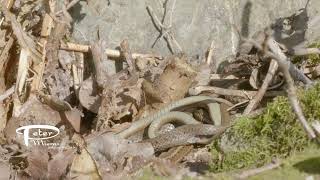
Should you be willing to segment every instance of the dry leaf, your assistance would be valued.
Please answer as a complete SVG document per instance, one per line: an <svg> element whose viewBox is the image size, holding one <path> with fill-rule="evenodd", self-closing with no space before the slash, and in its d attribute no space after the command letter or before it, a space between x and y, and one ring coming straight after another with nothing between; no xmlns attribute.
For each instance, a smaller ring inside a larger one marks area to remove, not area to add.
<svg viewBox="0 0 320 180"><path fill-rule="evenodd" d="M72 94L71 87L73 87L73 79L70 71L66 71L61 69L54 69L52 73L51 71L48 75L50 76L44 78L47 86L51 95L54 97L56 97L62 100L70 101L72 96L75 96Z"/></svg>
<svg viewBox="0 0 320 180"><path fill-rule="evenodd" d="M16 19L14 15L5 7L4 6L0 6L1 9L4 14L5 14L6 18L11 21L11 26L16 37L18 41L20 46L28 52L28 56L29 54L33 59L34 62L37 63L41 62L41 55L36 49L36 45L32 38L28 36L28 34L27 33L23 31L23 29L21 25Z"/></svg>
<svg viewBox="0 0 320 180"><path fill-rule="evenodd" d="M22 126L29 125L50 125L55 126L62 121L59 112L55 111L52 109L47 105L41 103L35 96L30 96L32 97L29 97L28 101L24 103L20 109L20 113L18 117L13 117L9 120L5 129L5 136L7 137L7 141L10 142L12 141L24 145L23 138L23 136L18 136L16 133L16 129ZM62 131L59 133L61 134L61 135L66 133Z"/></svg>
<svg viewBox="0 0 320 180"><path fill-rule="evenodd" d="M27 155L28 166L24 171L29 174L32 178L37 179L46 179L47 177L48 169L48 165L49 157L48 152L46 149L34 148L28 156Z"/></svg>
<svg viewBox="0 0 320 180"><path fill-rule="evenodd" d="M61 179L66 178L67 170L68 166L71 165L73 159L75 155L74 152L74 150L65 150L67 151L60 152L53 156L51 160L49 161L48 166L48 179Z"/></svg>
<svg viewBox="0 0 320 180"><path fill-rule="evenodd" d="M148 143L133 143L129 144L129 140L121 139L117 136L111 133L107 133L89 140L87 140L88 150L97 163L100 171L103 174L107 174L111 172L126 173L123 171L124 169L128 172L141 167L149 160L154 157L154 151L152 146ZM128 157L132 162L128 164Z"/></svg>
<svg viewBox="0 0 320 180"><path fill-rule="evenodd" d="M82 149L81 154L76 155L72 163L70 170L70 177L71 179L86 180L100 180L101 178L100 176L96 165L95 162L89 153L86 149Z"/></svg>
<svg viewBox="0 0 320 180"><path fill-rule="evenodd" d="M10 179L11 170L10 169L9 164L3 163L5 162L0 162L0 178L1 180Z"/></svg>
<svg viewBox="0 0 320 180"><path fill-rule="evenodd" d="M196 72L186 61L184 57L180 58L174 56L171 62L166 67L163 73L153 82L152 86L145 86L149 84L144 83L144 90L146 95L146 99L150 101L151 100L156 100L161 102L166 103L180 99L181 99L187 94L188 90L192 83L195 77ZM155 103L153 102L147 102L150 103Z"/></svg>
<svg viewBox="0 0 320 180"><path fill-rule="evenodd" d="M74 52L70 52L63 50L59 50L58 54L59 58L58 59L60 64L64 70L70 70L71 68L72 63L75 62L75 57L73 53Z"/></svg>
<svg viewBox="0 0 320 180"><path fill-rule="evenodd" d="M100 105L101 105L101 98L97 93L97 83L94 81L93 80L91 76L90 78L86 79L81 85L79 92L79 100L82 106L91 111L91 112L98 113Z"/></svg>
<svg viewBox="0 0 320 180"><path fill-rule="evenodd" d="M207 64L204 64L200 65L200 66L196 76L194 80L196 83L196 85L209 85L210 81L211 73L211 69L209 65Z"/></svg>
<svg viewBox="0 0 320 180"><path fill-rule="evenodd" d="M66 119L72 126L76 132L80 133L81 118L83 115L80 111L76 109L72 109L71 111L67 111L63 112Z"/></svg>

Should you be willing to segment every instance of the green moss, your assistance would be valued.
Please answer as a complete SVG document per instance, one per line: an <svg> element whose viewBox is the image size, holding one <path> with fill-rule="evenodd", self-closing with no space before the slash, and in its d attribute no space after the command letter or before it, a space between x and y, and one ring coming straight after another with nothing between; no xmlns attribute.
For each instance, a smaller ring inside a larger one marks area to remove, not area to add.
<svg viewBox="0 0 320 180"><path fill-rule="evenodd" d="M320 62L320 55L318 54L309 54L311 55L302 56L298 56L293 58L293 62L295 63L299 63L306 59L309 64L312 65L318 65ZM311 48L320 48L320 43L314 43L309 46Z"/></svg>
<svg viewBox="0 0 320 180"><path fill-rule="evenodd" d="M153 179L158 180L162 180L169 179L164 177L158 176L149 168L144 168L140 175L140 176L135 177L135 179L140 180L148 180Z"/></svg>
<svg viewBox="0 0 320 180"><path fill-rule="evenodd" d="M237 169L259 166L269 162L274 158L285 158L292 154L292 153L301 151L308 147L311 143L299 122L296 118L286 97L277 97L273 102L268 104L267 108L264 114L252 119L244 117L238 119L225 135L226 136L237 144L236 148L225 152L224 160L220 163L218 159L218 153L216 149L212 147L212 152L215 158L211 166L211 170L214 172L219 172ZM320 84L316 84L314 87L306 91L299 90L299 97L305 115L308 120L316 119L320 119ZM220 139L218 143L222 143Z"/></svg>
<svg viewBox="0 0 320 180"><path fill-rule="evenodd" d="M253 180L264 179L288 179L292 180L297 179L306 179L306 177L311 176L313 176L317 180L320 176L320 168L319 170L320 162L320 154L319 156L320 151L318 147L308 147L310 148L302 152L293 154L291 157L283 161L283 165L280 168L265 172L257 175L250 178L248 178Z"/></svg>
<svg viewBox="0 0 320 180"><path fill-rule="evenodd" d="M284 160L281 160L282 165L275 169L263 172L249 178L247 178L253 180L270 179L287 179L294 180L305 179L309 176L313 176L315 180L320 178L320 149L315 146L309 146L307 149L301 152L294 153L288 158ZM214 175L215 179L235 179L234 175L239 173L245 170L238 170L231 173L229 172L219 173Z"/></svg>

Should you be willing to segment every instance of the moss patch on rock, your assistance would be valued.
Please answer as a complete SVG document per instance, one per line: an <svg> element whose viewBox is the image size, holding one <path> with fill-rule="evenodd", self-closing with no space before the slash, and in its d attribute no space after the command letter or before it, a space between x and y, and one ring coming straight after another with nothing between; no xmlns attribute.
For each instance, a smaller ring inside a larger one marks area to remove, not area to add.
<svg viewBox="0 0 320 180"><path fill-rule="evenodd" d="M215 158L211 166L211 170L214 172L220 172L238 169L260 166L269 162L274 158L285 158L295 152L299 152L310 146L312 143L308 138L301 125L297 119L286 97L277 97L273 102L268 104L264 114L252 119L245 117L240 118L235 121L233 126L223 135L221 139L216 141L213 145L212 152ZM299 90L298 93L301 104L305 115L308 120L320 119L320 84L318 83L308 90ZM217 144L225 151L223 162L218 157Z"/></svg>
<svg viewBox="0 0 320 180"><path fill-rule="evenodd" d="M293 60L294 63L300 63L304 61L305 60L307 60L307 63L310 65L318 65L320 62L320 55L318 54L309 54L311 55L300 56L294 57ZM314 43L310 45L309 48L320 48L320 43Z"/></svg>

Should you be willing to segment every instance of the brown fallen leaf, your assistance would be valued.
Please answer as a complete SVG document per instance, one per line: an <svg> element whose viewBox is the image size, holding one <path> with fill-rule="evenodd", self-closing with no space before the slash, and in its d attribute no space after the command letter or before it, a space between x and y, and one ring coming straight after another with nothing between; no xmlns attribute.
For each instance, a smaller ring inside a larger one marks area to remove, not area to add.
<svg viewBox="0 0 320 180"><path fill-rule="evenodd" d="M110 120L117 121L127 116L130 117L135 117L138 113L137 109L141 107L143 103L142 99L143 93L141 89L143 80L141 79L130 79L124 80L119 80L119 82L114 81L114 83L111 83L109 88L104 89L102 96L102 100L101 105L99 109L98 116L98 122L96 126L97 129L101 129L107 127Z"/></svg>
<svg viewBox="0 0 320 180"><path fill-rule="evenodd" d="M116 73L112 73L108 72L108 58L104 52L103 46L105 46L104 41L100 40L100 41L91 45L91 49L95 70L95 78L91 78L96 82L88 82L87 87L81 87L80 91L80 99L82 93L85 95L80 102L87 108L93 112L98 113L97 121L95 125L97 130L105 128L109 126L111 121L120 121L122 118L133 117L137 114L139 106L141 108L143 94L141 88L142 80L141 80L135 66L129 46L127 41L125 39L121 44L121 53L128 65L128 67ZM97 101L99 104L99 98L94 91L98 88L93 86L97 86L102 90L101 97L101 105L97 108L95 105ZM87 89L87 91L82 91L82 89ZM85 101L89 99L89 103Z"/></svg>
<svg viewBox="0 0 320 180"><path fill-rule="evenodd" d="M182 99L188 92L188 90L192 83L196 75L196 71L187 63L185 57L171 57L170 62L166 67L161 75L153 82L148 83L144 82L143 85L143 89L146 95L146 99L149 101L152 100L156 100L157 102L161 102L166 103L180 99ZM155 103L154 102L147 102L149 103Z"/></svg>
<svg viewBox="0 0 320 180"><path fill-rule="evenodd" d="M0 162L0 178L1 180L4 179L2 180L6 179L10 179L11 172L9 164L2 162Z"/></svg>
<svg viewBox="0 0 320 180"><path fill-rule="evenodd" d="M91 139L86 139L88 146L88 150L97 163L102 176L112 173L119 174L125 174L134 170L140 168L144 165L151 159L154 157L154 150L150 143L131 143L130 145L128 140L119 138L119 137L111 133L106 133Z"/></svg>
<svg viewBox="0 0 320 180"><path fill-rule="evenodd" d="M81 118L83 115L80 111L76 109L71 109L73 110L62 112L62 114L61 115L68 121L77 133L80 133Z"/></svg>
<svg viewBox="0 0 320 180"><path fill-rule="evenodd" d="M98 94L97 90L98 86L96 82L94 81L92 77L89 78L82 82L79 92L79 100L82 106L94 113L98 113L100 105L101 105L101 98Z"/></svg>
<svg viewBox="0 0 320 180"><path fill-rule="evenodd" d="M81 154L76 155L72 163L70 170L70 175L69 175L71 179L86 180L88 179L93 180L98 180L102 179L99 173L96 165L95 162L89 152L85 149L86 148L82 149Z"/></svg>
<svg viewBox="0 0 320 180"><path fill-rule="evenodd" d="M48 168L49 155L47 150L43 148L34 148L28 156L27 155L28 166L24 171L34 179L45 179L47 178Z"/></svg>
<svg viewBox="0 0 320 180"><path fill-rule="evenodd" d="M59 112L55 111L45 104L43 104L34 96L30 96L27 102L24 103L20 109L19 116L17 117L13 117L9 120L5 129L5 135L7 139L8 142L16 142L19 144L24 146L23 137L22 135L17 135L16 130L18 128L22 126L31 125L48 125L55 126L61 122L61 118ZM59 132L62 135L66 135L64 131ZM56 139L55 137L54 140L58 140L58 136Z"/></svg>
<svg viewBox="0 0 320 180"><path fill-rule="evenodd" d="M60 152L53 156L51 160L49 161L48 166L48 179L65 179L67 174L67 170L68 166L70 166L75 156L74 150L70 149L72 150L68 150Z"/></svg>

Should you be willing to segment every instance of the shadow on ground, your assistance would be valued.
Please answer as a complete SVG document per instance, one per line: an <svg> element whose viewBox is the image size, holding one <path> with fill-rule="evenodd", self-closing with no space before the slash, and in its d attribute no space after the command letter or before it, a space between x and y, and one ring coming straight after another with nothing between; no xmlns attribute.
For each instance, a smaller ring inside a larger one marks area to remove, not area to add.
<svg viewBox="0 0 320 180"><path fill-rule="evenodd" d="M313 174L320 174L320 157L313 157L315 158L310 158L299 162L293 165L294 168L296 168L301 171L306 173Z"/></svg>

